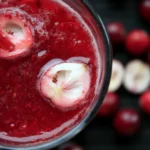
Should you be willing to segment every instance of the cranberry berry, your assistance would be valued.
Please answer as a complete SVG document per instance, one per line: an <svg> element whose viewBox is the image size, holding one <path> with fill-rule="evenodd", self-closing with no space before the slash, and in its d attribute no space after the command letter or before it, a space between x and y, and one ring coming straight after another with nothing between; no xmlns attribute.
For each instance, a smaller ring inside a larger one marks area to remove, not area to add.
<svg viewBox="0 0 150 150"><path fill-rule="evenodd" d="M119 100L119 96L115 93L107 93L107 94L99 110L98 115L103 117L107 117L111 116L116 112L119 107L119 102L120 104Z"/></svg>
<svg viewBox="0 0 150 150"><path fill-rule="evenodd" d="M138 113L133 109L128 108L126 109L120 110L117 114L114 120L114 126L116 130L120 135L125 136L131 136L135 134L138 130L140 126L140 117Z"/></svg>
<svg viewBox="0 0 150 150"><path fill-rule="evenodd" d="M150 0L142 0L141 4L140 5L140 13L142 18L147 21L150 21Z"/></svg>
<svg viewBox="0 0 150 150"><path fill-rule="evenodd" d="M143 111L150 115L150 89L144 93L140 98L140 99L139 103Z"/></svg>
<svg viewBox="0 0 150 150"><path fill-rule="evenodd" d="M129 53L130 53L134 55L140 55L146 52L149 46L149 37L147 33L145 31L141 30L134 30L132 31L128 34L128 35L126 39L126 47Z"/></svg>
<svg viewBox="0 0 150 150"><path fill-rule="evenodd" d="M108 26L106 27L111 41L113 45L120 44L122 44L124 42L126 35L126 33L124 25L118 22L112 22L106 25Z"/></svg>

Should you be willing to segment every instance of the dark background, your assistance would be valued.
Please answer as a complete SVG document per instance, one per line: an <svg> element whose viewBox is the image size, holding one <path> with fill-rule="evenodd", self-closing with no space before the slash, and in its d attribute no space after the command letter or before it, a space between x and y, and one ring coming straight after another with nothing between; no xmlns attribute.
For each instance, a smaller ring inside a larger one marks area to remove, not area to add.
<svg viewBox="0 0 150 150"><path fill-rule="evenodd" d="M120 95L121 104L120 108L124 108L128 107L133 108L140 112L142 121L141 126L139 133L133 137L121 137L117 135L113 128L112 121L112 119L107 119L96 117L86 129L82 131L79 135L72 140L72 141L77 143L84 147L85 150L150 150L150 117L149 117L145 115L141 112L140 111L138 104L138 100L139 96L137 96L130 94L122 87L117 93ZM131 30L136 28L143 29L149 32L150 32L150 24L145 23L140 17L138 9L140 0L89 0L95 9L101 17L105 24L112 21L119 21L123 23L125 25L127 32ZM128 55L123 47L120 47L120 48L116 50L114 48L114 57L120 59L124 64L124 65L130 60L134 58ZM145 57L140 58L145 60Z"/></svg>

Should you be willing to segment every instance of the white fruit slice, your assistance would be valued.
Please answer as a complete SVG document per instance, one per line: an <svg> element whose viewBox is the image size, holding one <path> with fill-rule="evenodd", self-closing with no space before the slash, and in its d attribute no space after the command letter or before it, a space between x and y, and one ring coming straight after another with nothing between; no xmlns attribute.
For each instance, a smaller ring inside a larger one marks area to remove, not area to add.
<svg viewBox="0 0 150 150"><path fill-rule="evenodd" d="M128 65L127 65L125 70L124 85L126 89L132 93L137 94L139 94L145 91L150 85L150 67L146 64L140 60L136 59L138 60L134 60L128 63Z"/></svg>
<svg viewBox="0 0 150 150"><path fill-rule="evenodd" d="M113 61L112 72L111 79L108 91L110 92L114 92L118 90L120 87L123 81L124 73L124 68L122 64L119 60L114 59Z"/></svg>
<svg viewBox="0 0 150 150"><path fill-rule="evenodd" d="M11 43L14 47L6 49L3 49L3 47L0 47L0 57L3 58L7 59L16 58L27 54L30 50L30 48L33 43L33 38L32 33L29 26L28 27L28 23L20 17L12 16L14 15L13 12L11 18L6 15L7 13L4 15L0 14L0 30L1 38L5 38L3 41L6 39ZM11 9L9 13L12 11ZM23 14L22 11L21 14ZM20 13L19 11L18 14ZM10 17L10 14L9 15Z"/></svg>
<svg viewBox="0 0 150 150"><path fill-rule="evenodd" d="M51 67L41 75L40 80L40 86L39 84L40 91L43 96L47 98L56 106L60 108L69 108L74 106L77 104L78 104L84 99L88 92L90 87L90 72L89 68L86 64L82 63L61 63Z"/></svg>

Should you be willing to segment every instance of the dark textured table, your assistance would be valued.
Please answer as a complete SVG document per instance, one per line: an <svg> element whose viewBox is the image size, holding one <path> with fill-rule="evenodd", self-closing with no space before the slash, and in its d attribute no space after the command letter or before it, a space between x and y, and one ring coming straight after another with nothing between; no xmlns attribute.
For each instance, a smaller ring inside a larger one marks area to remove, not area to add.
<svg viewBox="0 0 150 150"><path fill-rule="evenodd" d="M104 119L96 117L87 128L83 131L76 137L71 141L73 141L78 143L82 145L85 149L86 150L150 150L150 117L147 116L141 113L138 104L138 96L133 96L135 95L130 94L122 87L118 92L121 98L121 108L128 107L134 108L138 110L140 112L142 120L141 130L140 131L136 136L128 138L119 137L114 130L112 126L112 120L110 119ZM92 5L99 14L103 20L105 24L111 21L121 21L126 27L127 31L129 31L136 28L144 29L150 32L150 25L147 24L143 22L139 16L138 11L139 0L122 0L124 1L118 0L90 0ZM127 54L124 49L125 48L120 48L114 55L115 58L119 58L125 65L129 60L133 58Z"/></svg>

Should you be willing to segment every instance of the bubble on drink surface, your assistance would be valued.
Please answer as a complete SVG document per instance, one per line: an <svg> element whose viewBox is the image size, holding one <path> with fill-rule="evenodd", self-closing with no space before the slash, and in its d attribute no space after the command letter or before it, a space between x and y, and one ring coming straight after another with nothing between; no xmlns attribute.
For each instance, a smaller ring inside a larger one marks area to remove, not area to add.
<svg viewBox="0 0 150 150"><path fill-rule="evenodd" d="M40 51L37 56L40 57L44 56L47 52L46 50L42 50L44 51Z"/></svg>

